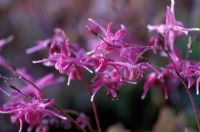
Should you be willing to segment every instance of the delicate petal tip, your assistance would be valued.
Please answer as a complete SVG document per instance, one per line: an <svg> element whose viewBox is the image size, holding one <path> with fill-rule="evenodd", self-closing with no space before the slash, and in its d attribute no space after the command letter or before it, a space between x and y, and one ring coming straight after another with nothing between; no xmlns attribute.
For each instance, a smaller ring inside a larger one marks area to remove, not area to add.
<svg viewBox="0 0 200 132"><path fill-rule="evenodd" d="M58 115L56 116L63 120L67 120L68 118L64 116L60 115Z"/></svg>
<svg viewBox="0 0 200 132"><path fill-rule="evenodd" d="M92 70L85 66L82 67L91 73L94 73Z"/></svg>
<svg viewBox="0 0 200 132"><path fill-rule="evenodd" d="M127 83L132 84L137 84L137 82L131 81L127 81Z"/></svg>
<svg viewBox="0 0 200 132"><path fill-rule="evenodd" d="M29 48L24 52L28 55L34 53L33 48Z"/></svg>
<svg viewBox="0 0 200 132"><path fill-rule="evenodd" d="M71 76L69 75L68 77L67 86L69 86L71 81Z"/></svg>
<svg viewBox="0 0 200 132"><path fill-rule="evenodd" d="M155 26L151 25L147 25L147 29L150 31L152 31L156 29Z"/></svg>
<svg viewBox="0 0 200 132"><path fill-rule="evenodd" d="M121 29L126 29L125 25L122 24L120 25Z"/></svg>
<svg viewBox="0 0 200 132"><path fill-rule="evenodd" d="M94 100L94 96L95 98L96 93L93 93L90 100L92 103Z"/></svg>
<svg viewBox="0 0 200 132"><path fill-rule="evenodd" d="M20 128L19 128L18 132L22 132L23 124L22 119L19 119Z"/></svg>
<svg viewBox="0 0 200 132"><path fill-rule="evenodd" d="M36 60L31 62L34 64L43 63L45 61L41 60Z"/></svg>
<svg viewBox="0 0 200 132"><path fill-rule="evenodd" d="M56 113L56 112L48 110L43 110L47 113L49 113L49 114L59 118L63 120L67 120L67 117L61 115Z"/></svg>
<svg viewBox="0 0 200 132"><path fill-rule="evenodd" d="M99 89L94 88L94 90L91 96L91 97L90 101L93 102L97 92L98 92Z"/></svg>
<svg viewBox="0 0 200 132"><path fill-rule="evenodd" d="M146 94L144 94L141 96L141 100L144 100L146 96Z"/></svg>
<svg viewBox="0 0 200 132"><path fill-rule="evenodd" d="M90 51L85 54L88 56L92 54L94 52Z"/></svg>
<svg viewBox="0 0 200 132"><path fill-rule="evenodd" d="M33 64L41 63L46 62L51 60L52 59L48 59L44 58L45 59L37 60L32 61Z"/></svg>
<svg viewBox="0 0 200 132"><path fill-rule="evenodd" d="M165 100L168 100L168 94L165 94Z"/></svg>
<svg viewBox="0 0 200 132"><path fill-rule="evenodd" d="M171 0L171 7L170 8L172 13L174 13L175 5L175 0Z"/></svg>
<svg viewBox="0 0 200 132"><path fill-rule="evenodd" d="M88 21L93 22L95 22L92 18L88 18Z"/></svg>
<svg viewBox="0 0 200 132"><path fill-rule="evenodd" d="M198 78L196 82L196 94L199 95L199 84L200 78Z"/></svg>
<svg viewBox="0 0 200 132"><path fill-rule="evenodd" d="M188 28L188 31L200 31L200 28Z"/></svg>

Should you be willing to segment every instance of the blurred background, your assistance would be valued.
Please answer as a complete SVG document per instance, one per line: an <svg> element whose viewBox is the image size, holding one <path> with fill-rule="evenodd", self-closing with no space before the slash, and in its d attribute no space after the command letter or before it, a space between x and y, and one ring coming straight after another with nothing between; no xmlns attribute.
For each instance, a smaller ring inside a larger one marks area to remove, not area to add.
<svg viewBox="0 0 200 132"><path fill-rule="evenodd" d="M90 38L94 37L87 30L85 26L88 22L88 18L94 19L104 26L109 22L114 22L113 30L116 30L121 24L125 25L128 31L127 36L127 40L142 43L147 42L150 36L146 27L147 24L159 24L164 22L165 16L166 5L170 5L170 0L17 0L0 0L0 38L5 38L11 35L14 35L14 40L0 52L1 54L13 64L16 68L26 67L28 71L34 78L39 78L50 72L54 73L58 77L61 75L53 68L49 68L45 67L41 64L32 64L32 60L40 59L47 56L47 51L41 51L31 55L26 55L25 52L26 49L33 46L37 40L43 40L52 36L54 28L59 27L65 31L71 42L79 43L81 47L87 47ZM168 100L164 99L162 88L152 88L148 94L145 100L141 100L141 96L143 91L143 84L144 80L141 80L138 85L126 85L121 88L118 100L113 101L107 98L105 89L100 91L96 97L99 116L101 125L104 131L113 132L132 131L142 132L145 131L154 131L163 132L182 131L186 128L191 130L196 128L196 123L193 114L192 108L188 98L182 88L172 91ZM61 84L52 86L46 89L48 96L56 99L56 102L63 108L76 110L90 116L94 126L95 123L89 98L80 81L72 81L69 88L65 82ZM176 0L176 7L175 11L177 19L183 22L186 27L200 27L200 0ZM0 132L8 132L17 131L18 127L10 123L9 117L5 115L0 115ZM199 50L200 48L200 37L199 33L192 33L191 36L193 40L193 52L189 58L199 60L200 56ZM176 45L181 51L183 55L186 49L187 37L181 36L176 41ZM200 99L195 94L194 87L192 90L195 100L200 110ZM2 104L6 97L0 92L0 101ZM152 55L149 59L158 61L158 57ZM156 62L160 65L165 64L165 60L159 59L162 61ZM77 131L75 130L65 130L60 127L59 131ZM5 69L0 69L0 71L6 74ZM51 128L53 132L58 131L58 129ZM86 73L89 81L90 75Z"/></svg>

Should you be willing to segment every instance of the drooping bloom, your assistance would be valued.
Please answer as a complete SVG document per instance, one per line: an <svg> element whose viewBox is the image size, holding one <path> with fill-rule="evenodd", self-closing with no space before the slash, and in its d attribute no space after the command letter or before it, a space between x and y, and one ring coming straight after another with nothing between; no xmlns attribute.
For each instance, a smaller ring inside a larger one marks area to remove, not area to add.
<svg viewBox="0 0 200 132"><path fill-rule="evenodd" d="M96 53L107 54L105 53L110 52L116 48L117 49L128 46L128 43L127 43L123 40L126 33L126 29L124 25L121 25L120 29L117 32L113 33L111 29L112 25L111 21L107 26L107 29L106 29L99 24L97 22L90 18L91 19L87 19L92 23L87 26L90 31L97 36L100 37L101 41L94 50L93 50L87 53L89 54L93 53L98 54ZM98 33L97 29L101 30L100 31L100 33Z"/></svg>
<svg viewBox="0 0 200 132"><path fill-rule="evenodd" d="M56 79L52 73L50 73L41 78L36 80L32 78L33 77L29 74L27 72L25 68L20 68L22 69L17 69L17 72L24 77L33 83L41 90L42 90L48 86L64 81L64 78L61 77ZM36 98L41 98L42 94L41 96L41 91L39 91L32 86L31 84L27 83L25 85L20 88L20 90L23 94ZM21 94L19 92L13 91L11 99L16 101L16 100L21 98Z"/></svg>
<svg viewBox="0 0 200 132"><path fill-rule="evenodd" d="M193 31L200 31L200 28L186 28L182 23L182 22L176 20L175 15L174 9L175 5L175 1L173 0L171 0L171 6L167 6L166 15L165 24L157 25L149 25L147 26L150 32L151 31L156 31L162 35L164 35L163 36L165 40L165 48L168 48L169 46L170 50L172 50L175 61L179 59L178 58L174 52L174 42L176 37L183 34L188 35L188 32Z"/></svg>
<svg viewBox="0 0 200 132"><path fill-rule="evenodd" d="M143 54L147 51L151 49L151 46L146 46L138 45L136 46L127 44L124 39L126 31L125 27L123 26L115 33L111 32L111 27L112 23L108 23L107 29L104 28L99 24L95 21L91 19L88 20L92 23L92 24L88 26L89 30L95 35L100 38L100 42L97 42L97 45L95 49L87 53L89 54L84 58L92 65L92 67L95 69L96 75L92 81L91 87L92 93L91 102L94 98L96 94L101 88L105 86L107 90L107 95L111 97L112 99L116 99L119 93L120 86L126 83L135 84L136 84L136 80L137 81L143 77L143 73L147 70L150 70L157 71L157 70L154 66L147 62L142 62L138 63L138 61L142 55Z"/></svg>
<svg viewBox="0 0 200 132"><path fill-rule="evenodd" d="M141 98L143 99L145 98L148 91L149 91L150 87L155 86L157 86L163 88L164 90L165 99L168 99L168 92L173 89L177 88L179 83L180 83L179 77L177 75L174 69L174 65L170 63L171 64L169 64L164 67L160 67L160 68L159 72L155 72L155 71L150 73L147 77L147 78L144 84L144 89L143 94Z"/></svg>
<svg viewBox="0 0 200 132"><path fill-rule="evenodd" d="M21 102L17 102L17 103L14 102L10 104L5 105L2 107L0 107L0 113L5 114L9 114L11 115L11 119L12 123L17 123L17 121L20 125L19 132L22 132L23 125L23 121L24 122L28 123L32 127L37 125L41 123L41 122L45 116L53 116L59 118L63 120L66 120L67 118L61 115L60 115L49 109L46 108L52 106L54 102L53 100L41 99L31 99L31 101L30 102L26 102L21 100Z"/></svg>
<svg viewBox="0 0 200 132"><path fill-rule="evenodd" d="M41 49L44 47L50 48L49 49L49 54L48 58L37 61L33 61L33 63L43 63L47 66L55 66L55 69L59 71L60 73L68 75L68 85L70 84L70 80L73 79L81 79L81 77L79 71L78 72L77 68L82 68L87 70L90 72L92 72L89 67L87 63L84 60L85 55L86 55L84 50L80 48L75 44L70 44L63 30L59 29L55 29L55 33L52 39L46 40L42 43L37 44L37 46L29 49L29 50L26 51L29 53L31 53L39 49ZM49 43L49 44L46 43L50 42Z"/></svg>
<svg viewBox="0 0 200 132"><path fill-rule="evenodd" d="M92 91L91 101L93 101L96 94L103 86L106 86L107 90L107 95L113 98L114 99L116 99L119 92L119 88L123 83L123 79L122 79L120 74L114 69L106 69L106 70L99 72L98 73L95 78L94 78L92 82L93 82L90 87L91 87Z"/></svg>

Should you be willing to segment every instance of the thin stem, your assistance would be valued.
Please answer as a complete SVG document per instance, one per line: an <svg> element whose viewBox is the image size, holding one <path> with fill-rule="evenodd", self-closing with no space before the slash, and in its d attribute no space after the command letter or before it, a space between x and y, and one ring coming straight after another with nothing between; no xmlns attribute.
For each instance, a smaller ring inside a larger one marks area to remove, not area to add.
<svg viewBox="0 0 200 132"><path fill-rule="evenodd" d="M92 107L95 118L98 131L98 132L102 132L102 130L100 124L98 115L96 106L95 101L90 102L92 103ZM78 68L77 69L79 72L82 78L82 81L87 91L91 98L92 94L92 93L89 88L89 85L83 73L83 71Z"/></svg>
<svg viewBox="0 0 200 132"><path fill-rule="evenodd" d="M183 83L184 87L185 90L189 98L192 105L193 110L195 115L195 118L197 123L198 131L200 131L200 119L199 121L200 117L199 119L199 114L197 106L195 103L193 96L190 92L188 88L186 83L185 83L184 79L180 74L177 67L170 54L166 51L165 52L169 58L170 60L173 64L175 68L175 71L182 83Z"/></svg>
<svg viewBox="0 0 200 132"><path fill-rule="evenodd" d="M21 74L17 72L16 68L7 62L6 63L6 64L10 70L14 72L16 74L18 74L16 75L20 77L19 78L23 80L29 84L32 85L33 89L34 88L41 93L44 97L48 99L47 95L44 94L40 88L31 81L25 77ZM78 124L71 116L60 107L54 103L53 106L54 108L68 118L71 122L75 124L77 128L81 129L83 132L88 132Z"/></svg>

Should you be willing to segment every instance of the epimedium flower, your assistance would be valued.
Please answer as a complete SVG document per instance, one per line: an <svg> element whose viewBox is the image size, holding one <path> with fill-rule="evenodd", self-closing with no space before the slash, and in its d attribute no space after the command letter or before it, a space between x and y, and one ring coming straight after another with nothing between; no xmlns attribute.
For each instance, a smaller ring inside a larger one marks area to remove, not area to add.
<svg viewBox="0 0 200 132"><path fill-rule="evenodd" d="M63 44L68 46L69 45L68 40L68 39L65 34L64 31L59 28L57 28L54 30L54 34L53 37L48 39L42 40L36 42L36 46L34 46L26 50L27 55L28 54L31 54L37 51L44 49L49 48L49 54L55 54L60 52L61 47Z"/></svg>
<svg viewBox="0 0 200 132"><path fill-rule="evenodd" d="M54 84L61 82L65 81L63 77L57 78L56 79L52 73L50 73L41 78L36 80L37 79L33 79L33 77L27 72L25 68L20 68L22 69L17 69L17 72L24 77L33 83L41 90L42 90L47 87ZM20 90L23 94L36 98L41 98L42 94L41 96L41 91L36 90L38 89L33 88L33 87L30 83L26 83L25 85L20 88ZM13 91L12 96L12 100L16 100L21 98L22 97L21 94L15 91Z"/></svg>
<svg viewBox="0 0 200 132"><path fill-rule="evenodd" d="M113 33L111 29L112 25L111 21L109 24L108 24L106 29L94 20L90 18L89 17L89 22L91 22L91 23L87 25L87 28L95 35L99 37L100 37L101 41L96 47L95 49L87 53L89 54L93 54L93 53L97 54L98 53L102 54L106 54L106 53L111 51L115 49L120 49L120 48L128 46L128 43L125 42L124 39L126 33L126 29L124 25L121 25L119 30L114 33ZM100 33L98 33L98 30L100 30Z"/></svg>
<svg viewBox="0 0 200 132"><path fill-rule="evenodd" d="M60 115L53 111L47 108L48 107L52 106L54 104L54 100L42 99L30 98L32 99L28 102L21 100L21 102L17 102L17 103L14 102L10 104L5 105L1 107L0 108L0 113L5 114L10 114L11 116L11 122L13 123L17 123L17 121L20 125L19 132L21 132L23 127L23 122L29 123L28 124L32 127L41 123L41 122L45 116L51 116L56 117L63 120L67 120L67 118L61 115Z"/></svg>
<svg viewBox="0 0 200 132"><path fill-rule="evenodd" d="M92 73L94 71L90 70L89 66L84 60L84 58L86 54L84 50L80 48L75 44L70 44L63 30L57 28L56 30L55 28L55 32L54 36L47 42L51 42L48 44L47 45L46 39L43 43L39 43L44 46L38 46L38 43L36 47L31 48L26 52L31 53L39 49L38 47L47 47L49 50L49 54L48 58L36 61L33 61L33 63L43 63L47 66L55 66L55 69L59 71L60 73L68 75L68 85L70 84L70 80L75 79L81 80L81 76L77 68L82 68L87 70Z"/></svg>
<svg viewBox="0 0 200 132"><path fill-rule="evenodd" d="M120 72L118 68L114 68L111 66L107 65L99 71L98 72L94 78L93 77L92 84L90 86L92 92L91 101L93 101L96 94L99 90L105 86L107 90L107 95L113 99L113 100L116 99L119 93L119 88L125 83L136 84L136 82L135 82L123 77Z"/></svg>
<svg viewBox="0 0 200 132"><path fill-rule="evenodd" d="M144 84L144 88L143 93L141 99L145 99L146 95L150 88L150 87L155 86L156 86L160 87L164 89L164 93L165 99L168 99L168 94L169 90L177 87L179 83L179 79L175 73L172 71L174 70L168 67L164 68L163 68L161 72L159 74L155 72L152 72L148 75Z"/></svg>
<svg viewBox="0 0 200 132"><path fill-rule="evenodd" d="M175 5L175 1L173 0L171 0L171 6L167 6L166 15L165 24L157 25L148 25L147 27L149 31L155 31L163 35L165 40L165 48L169 47L170 49L170 50L174 51L174 42L176 37L184 34L187 35L188 35L188 32L193 31L200 31L200 28L185 28L182 22L176 20L175 15L174 9ZM174 60L178 60L178 56L177 58Z"/></svg>
<svg viewBox="0 0 200 132"><path fill-rule="evenodd" d="M199 86L200 70L200 65L197 61L187 60L182 60L178 62L176 62L176 67L179 73L184 80L185 78L185 80L187 84L187 88L191 88L196 82L196 93L198 96L199 92Z"/></svg>
<svg viewBox="0 0 200 132"><path fill-rule="evenodd" d="M181 78L185 81L188 89L191 88L196 82L196 93L198 96L199 92L200 74L200 66L198 62L196 61L180 60L173 63L170 63L164 67L161 68L161 70L160 75L154 72L153 72L148 75L144 85L144 91L142 97L143 100L151 86L155 86L162 87L164 90L166 100L168 97L168 92L170 89L177 88L178 84L180 83L180 79L176 72L176 71L180 74Z"/></svg>
<svg viewBox="0 0 200 132"><path fill-rule="evenodd" d="M120 74L119 76L119 73L114 69L105 69L105 70L98 72L98 74L93 78L92 83L90 87L92 92L91 101L93 101L95 96L96 96L96 93L104 86L106 86L107 91L107 95L113 98L114 99L116 99L119 92L119 87L123 84L123 80L122 79Z"/></svg>

